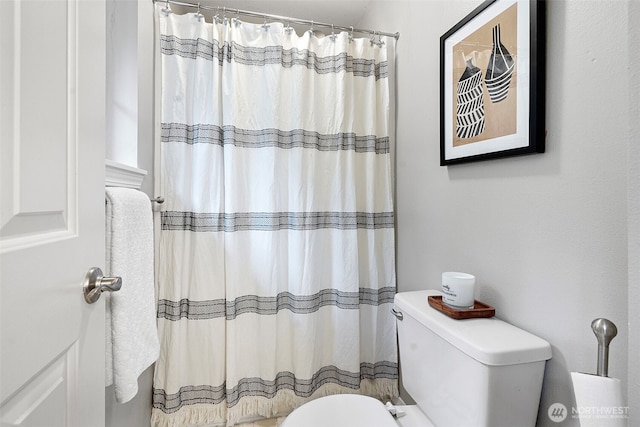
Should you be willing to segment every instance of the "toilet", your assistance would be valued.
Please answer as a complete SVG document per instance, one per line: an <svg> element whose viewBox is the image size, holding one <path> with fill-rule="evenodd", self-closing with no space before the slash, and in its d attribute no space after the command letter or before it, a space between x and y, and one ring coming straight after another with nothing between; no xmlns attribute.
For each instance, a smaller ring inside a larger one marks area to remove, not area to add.
<svg viewBox="0 0 640 427"><path fill-rule="evenodd" d="M546 360L552 359L551 347L545 340L496 318L483 318L455 320L429 306L427 296L441 294L438 290L397 293L393 304L398 317L397 324L402 385L417 404L394 407L404 416L394 417L383 403L373 398L359 395L339 394L315 399L294 410L282 423L281 427L496 427L535 426L536 422Z"/></svg>

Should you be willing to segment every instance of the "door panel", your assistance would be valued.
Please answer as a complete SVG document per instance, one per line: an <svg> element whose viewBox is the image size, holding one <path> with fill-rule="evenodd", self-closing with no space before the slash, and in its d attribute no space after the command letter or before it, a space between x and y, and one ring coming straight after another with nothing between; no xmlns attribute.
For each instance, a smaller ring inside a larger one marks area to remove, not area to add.
<svg viewBox="0 0 640 427"><path fill-rule="evenodd" d="M73 68L75 52L75 40L67 36L67 26L75 24L75 16L59 1L39 1L13 2L2 4L3 68L3 89L2 93L3 115L3 143L7 139L2 148L3 161L1 235L3 247L16 247L75 234L75 218L67 215L75 210L75 190L66 185L75 174L74 165L67 162L68 156L74 149L76 132L69 122L75 115ZM43 20L49 21L45 28Z"/></svg>
<svg viewBox="0 0 640 427"><path fill-rule="evenodd" d="M77 345L74 344L73 348L63 354L40 373L14 396L7 403L3 408L2 422L9 425L34 427L39 426L62 426L67 425L67 402L74 400L77 389L72 386L75 382L73 376L75 372Z"/></svg>
<svg viewBox="0 0 640 427"><path fill-rule="evenodd" d="M104 265L104 163L105 9L104 0L3 0L0 9L0 37L3 53L0 57L0 237L0 418L1 426L104 426L104 300L88 306L82 295L82 281L90 267Z"/></svg>

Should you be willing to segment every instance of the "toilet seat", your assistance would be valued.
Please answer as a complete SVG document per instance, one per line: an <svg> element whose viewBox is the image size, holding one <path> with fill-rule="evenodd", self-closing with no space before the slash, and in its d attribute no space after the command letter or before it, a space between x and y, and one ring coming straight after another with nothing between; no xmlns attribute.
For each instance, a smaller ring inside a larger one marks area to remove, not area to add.
<svg viewBox="0 0 640 427"><path fill-rule="evenodd" d="M397 427L396 421L381 402L371 397L351 394L339 394L324 397L311 401L294 410L285 420L281 427Z"/></svg>

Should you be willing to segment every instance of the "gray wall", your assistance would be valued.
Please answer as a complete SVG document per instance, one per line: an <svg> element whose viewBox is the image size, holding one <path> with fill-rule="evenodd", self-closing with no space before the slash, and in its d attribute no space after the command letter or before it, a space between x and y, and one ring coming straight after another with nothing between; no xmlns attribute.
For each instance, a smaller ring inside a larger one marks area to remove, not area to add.
<svg viewBox="0 0 640 427"><path fill-rule="evenodd" d="M142 373L138 380L139 391L137 395L130 401L123 404L116 403L115 397L114 386L106 387L105 400L105 427L146 427L150 426L152 399L153 371L153 366Z"/></svg>
<svg viewBox="0 0 640 427"><path fill-rule="evenodd" d="M629 387L633 410L638 408L638 371L628 354L637 362L638 334L630 346L628 322L638 325L638 268L637 123L637 96L628 95L630 52L638 49L637 28L635 40L628 31L632 18L637 27L638 8L627 1L604 1L556 0L548 2L546 140L547 152L543 154L446 167L439 166L439 37L482 2L478 1L373 1L362 25L402 33L396 47L397 93L396 171L397 183L397 263L399 291L439 288L440 272L451 270L471 272L477 276L478 298L496 307L498 316L551 342L554 357L547 365L538 423L542 426L558 425L547 417L547 407L556 402L575 406L569 371L595 372L596 341L589 324L595 317L606 317L618 324L619 334L611 344L609 375L623 379L625 388L629 377L636 383ZM630 244L637 255L629 263L628 232ZM570 416L562 425L577 425ZM628 218L636 223L628 228ZM627 300L630 293L637 303Z"/></svg>
<svg viewBox="0 0 640 427"><path fill-rule="evenodd" d="M629 387L628 400L631 413L629 426L640 425L640 369L638 362L638 355L640 355L640 310L637 305L640 300L640 136L640 83L640 24L640 2L633 1L629 3L628 41L629 45L629 111L628 172L628 202L629 222L628 226L629 266L629 299L628 303L629 315L629 370L628 375Z"/></svg>
<svg viewBox="0 0 640 427"><path fill-rule="evenodd" d="M153 4L151 0L107 0L107 129L106 158L148 171L140 189L153 198L153 137ZM118 404L115 400L113 386L107 388L105 401L106 427L146 427L150 425L152 394L153 366L142 373L138 380L139 392L133 399L125 404Z"/></svg>

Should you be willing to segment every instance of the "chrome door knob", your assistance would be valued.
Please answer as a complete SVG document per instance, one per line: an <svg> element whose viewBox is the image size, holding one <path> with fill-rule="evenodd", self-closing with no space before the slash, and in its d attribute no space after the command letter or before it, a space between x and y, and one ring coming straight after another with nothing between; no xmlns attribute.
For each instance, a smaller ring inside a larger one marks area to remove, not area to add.
<svg viewBox="0 0 640 427"><path fill-rule="evenodd" d="M88 272L83 283L83 292L86 302L90 304L95 303L100 297L101 293L105 291L112 292L120 290L122 285L122 281L121 277L104 277L101 269L97 267L93 267Z"/></svg>

